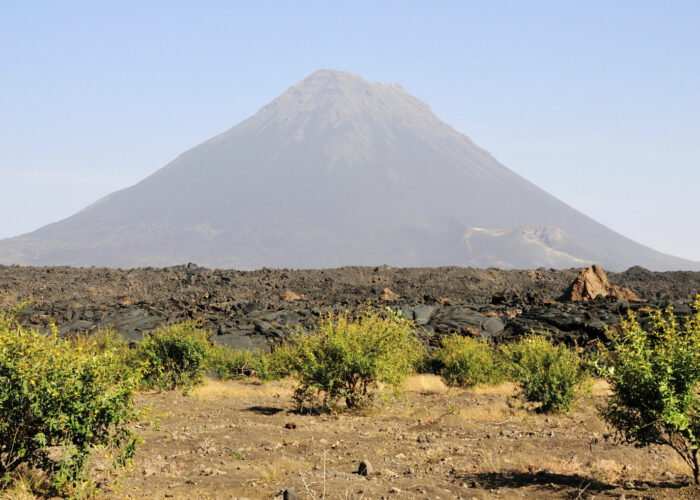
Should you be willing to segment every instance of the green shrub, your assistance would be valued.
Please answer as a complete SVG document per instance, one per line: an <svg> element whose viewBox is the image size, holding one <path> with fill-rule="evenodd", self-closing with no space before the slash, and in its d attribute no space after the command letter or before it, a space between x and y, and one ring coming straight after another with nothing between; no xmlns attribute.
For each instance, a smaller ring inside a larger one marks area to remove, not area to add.
<svg viewBox="0 0 700 500"><path fill-rule="evenodd" d="M540 403L539 412L553 412L570 411L574 403L581 393L581 387L588 377L580 357L573 351L569 349L563 344L555 345L544 337L533 333L514 343L504 347L503 352L511 364L510 370L512 377L522 388L525 399L531 402Z"/></svg>
<svg viewBox="0 0 700 500"><path fill-rule="evenodd" d="M225 346L213 345L210 350L207 357L207 366L221 380L228 380L254 376L263 381L277 380L290 374L289 362L291 349L289 345L283 343L270 353L258 352L242 349L233 349Z"/></svg>
<svg viewBox="0 0 700 500"><path fill-rule="evenodd" d="M257 360L256 369L256 376L264 381L277 380L284 378L292 374L293 370L294 348L289 342L278 346L270 353L262 353Z"/></svg>
<svg viewBox="0 0 700 500"><path fill-rule="evenodd" d="M335 406L338 399L343 398L348 408L367 407L373 400L373 390L379 387L380 383L396 392L414 368L415 363L421 355L422 347L414 335L413 325L399 314L389 310L386 318L366 310L353 320L342 314L335 319L329 315L310 335L299 335L293 338L291 347L282 358L300 383L295 396L300 411L306 403L320 399L325 409Z"/></svg>
<svg viewBox="0 0 700 500"><path fill-rule="evenodd" d="M107 352L111 353L114 359L113 372L115 380L122 380L132 378L141 379L141 372L136 350L130 348L127 342L117 333L113 330L109 329L105 329L87 334L79 334L69 337L68 339L72 347L78 351L98 355Z"/></svg>
<svg viewBox="0 0 700 500"><path fill-rule="evenodd" d="M136 374L127 378L119 368L122 361L113 348L98 352L73 346L70 342L59 338L54 334L47 336L33 330L27 330L16 324L10 316L3 313L0 317L0 477L6 486L17 468L24 465L46 471L59 494L77 494L89 487L89 473L85 471L90 453L95 446L103 446L115 453L117 463L122 464L133 455L137 438L127 429L126 424L138 417L131 400L138 382ZM58 447L59 454L49 452L49 447Z"/></svg>
<svg viewBox="0 0 700 500"><path fill-rule="evenodd" d="M172 390L180 387L186 391L192 387L202 382L207 368L207 358L210 352L211 345L209 333L200 327L200 322L186 322L161 328L149 334L138 346L138 358L141 362L143 375L143 384L147 387L151 387L161 390Z"/></svg>
<svg viewBox="0 0 700 500"><path fill-rule="evenodd" d="M216 374L220 380L227 380L250 376L255 374L259 355L248 350L236 349L215 344L211 346L207 356L207 367Z"/></svg>
<svg viewBox="0 0 700 500"><path fill-rule="evenodd" d="M502 363L499 363L496 352L487 342L470 337L464 337L456 334L442 338L440 348L436 349L433 355L441 367L440 372L448 385L464 387L469 387L478 384L493 384L502 381L504 377Z"/></svg>
<svg viewBox="0 0 700 500"><path fill-rule="evenodd" d="M700 460L698 449L700 445L700 294L695 300L693 313L680 329L670 307L665 317L660 311L651 311L651 329L648 333L640 326L632 313L621 324L621 333L613 337L608 347L602 349L601 359L604 377L609 381L612 391L607 407L603 412L605 419L619 431L625 440L641 447L651 444L661 444L671 446L692 469L696 484L700 484Z"/></svg>

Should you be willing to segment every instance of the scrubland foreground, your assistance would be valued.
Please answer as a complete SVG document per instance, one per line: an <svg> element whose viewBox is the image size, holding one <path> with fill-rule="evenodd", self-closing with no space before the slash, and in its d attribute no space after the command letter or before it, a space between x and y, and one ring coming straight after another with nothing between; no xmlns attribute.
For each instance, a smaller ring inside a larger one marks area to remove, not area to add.
<svg viewBox="0 0 700 500"><path fill-rule="evenodd" d="M431 499L542 498L699 498L700 490L691 483L687 468L670 449L656 446L640 449L615 443L609 429L597 414L596 406L605 403L606 383L595 382L591 399L583 398L574 414L547 415L531 413L512 397L517 390L512 383L473 389L447 388L437 376L423 375L409 378L406 398L366 412L322 415L296 415L291 404L292 383L285 381L262 384L252 381L209 381L185 397L179 392L137 395L137 406L149 409L147 418L135 427L145 442L139 446L133 468L111 475L97 473L95 479L105 483L101 493L110 498L228 498L277 499L285 489L292 489L302 498L418 498ZM375 473L365 477L357 473L361 461L370 461Z"/></svg>
<svg viewBox="0 0 700 500"><path fill-rule="evenodd" d="M496 346L480 339L452 334L431 351L416 337L414 323L388 307L383 313L368 308L356 315L329 315L312 331L299 330L270 354L238 351L212 343L211 335L198 321L175 324L150 332L134 349L112 332L60 338L56 331L47 337L16 322L17 310L0 315L0 470L4 497L49 496L135 498L615 498L699 498L698 436L700 429L700 296L681 327L672 312L651 311L651 330L645 331L631 312L607 347L599 343L596 351L574 350L534 332L511 344ZM620 437L647 448L621 444Z"/></svg>

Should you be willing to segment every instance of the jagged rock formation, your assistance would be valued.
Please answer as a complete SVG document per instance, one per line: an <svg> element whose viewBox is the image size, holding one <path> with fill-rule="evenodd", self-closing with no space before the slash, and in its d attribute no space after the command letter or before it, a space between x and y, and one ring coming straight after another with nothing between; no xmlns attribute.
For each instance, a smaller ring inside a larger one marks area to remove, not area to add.
<svg viewBox="0 0 700 500"><path fill-rule="evenodd" d="M643 326L650 324L649 311L672 305L680 323L692 312L691 303L700 288L700 273L678 272L657 273L638 268L619 273L610 273L610 282L621 287L632 287L645 302L611 298L573 302L555 301L576 277L575 270L500 271L493 269L456 268L424 268L352 267L328 270L286 270L264 269L256 271L210 270L191 265L162 269L38 268L0 265L0 311L16 305L29 296L33 301L21 311L18 319L29 326L50 332L53 324L62 333L91 332L110 327L129 340L140 340L145 333L162 325L197 318L213 333L216 342L238 348L257 349L279 342L299 327L309 329L328 314L363 311L370 301L379 311L388 305L416 324L419 337L432 345L438 345L442 336L454 333L490 338L498 342L515 339L531 331L546 332L557 340L582 346L595 339L605 339L608 331L629 309L636 311ZM385 288L399 296L387 303L380 299Z"/></svg>
<svg viewBox="0 0 700 500"><path fill-rule="evenodd" d="M391 302L395 301L400 298L400 295L394 292L389 288L385 287L382 294L380 296L381 300L389 302Z"/></svg>
<svg viewBox="0 0 700 500"><path fill-rule="evenodd" d="M281 298L282 300L287 301L292 301L303 300L305 297L294 292L290 290L286 290L286 291L282 293Z"/></svg>
<svg viewBox="0 0 700 500"><path fill-rule="evenodd" d="M127 267L176 265L191 261L205 266L247 269L264 267L323 268L350 265L438 266L449 265L510 268L579 267L595 262L616 271L638 264L650 269L700 269L700 264L662 254L629 240L576 211L508 169L466 137L438 119L426 104L408 94L400 85L368 82L351 73L321 70L301 81L244 122L188 151L135 186L113 193L67 219L22 236L0 241L0 263L21 264Z"/></svg>
<svg viewBox="0 0 700 500"><path fill-rule="evenodd" d="M630 289L610 284L605 272L596 264L581 270L578 276L567 289L559 300L566 301L588 301L596 299L598 297L606 297L611 296L617 298L631 300L639 300L635 293Z"/></svg>

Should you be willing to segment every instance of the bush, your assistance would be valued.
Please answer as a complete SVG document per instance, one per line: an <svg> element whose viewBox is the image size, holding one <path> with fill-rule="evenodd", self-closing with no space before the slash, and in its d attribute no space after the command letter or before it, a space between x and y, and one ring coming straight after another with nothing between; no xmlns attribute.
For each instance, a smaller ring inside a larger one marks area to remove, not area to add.
<svg viewBox="0 0 700 500"><path fill-rule="evenodd" d="M111 353L114 360L113 369L113 373L115 380L123 380L132 378L141 379L141 372L136 350L130 349L129 344L117 333L113 330L109 329L103 329L93 333L73 335L68 339L73 349L86 353L91 353L97 355L107 352Z"/></svg>
<svg viewBox="0 0 700 500"><path fill-rule="evenodd" d="M143 384L147 387L151 387L161 390L172 390L180 387L186 391L192 387L202 382L207 366L207 358L210 352L210 337L207 331L201 328L199 322L186 322L161 328L151 333L138 346L138 358L142 364Z"/></svg>
<svg viewBox="0 0 700 500"><path fill-rule="evenodd" d="M374 400L372 390L378 387L380 383L391 388L396 392L409 374L413 372L415 363L421 355L422 347L414 335L413 325L399 314L389 310L386 318L366 310L353 321L343 314L334 319L329 315L311 335L299 335L292 339L292 345L283 358L300 383L295 396L300 411L309 402L320 398L324 409L335 406L338 399L343 398L349 409L367 406Z"/></svg>
<svg viewBox="0 0 700 500"><path fill-rule="evenodd" d="M278 380L291 375L293 371L293 346L288 343L277 346L271 353L262 353L257 360L255 375L263 381Z"/></svg>
<svg viewBox="0 0 700 500"><path fill-rule="evenodd" d="M627 320L621 322L621 333L613 337L609 346L602 349L601 359L604 377L609 381L612 391L607 407L603 412L605 419L619 431L625 440L640 447L652 444L662 444L672 447L692 469L696 484L700 484L700 468L698 452L700 445L700 294L695 300L693 313L680 329L670 307L665 317L660 311L651 311L651 330L647 333L637 322L634 315L630 312Z"/></svg>
<svg viewBox="0 0 700 500"><path fill-rule="evenodd" d="M571 411L573 404L579 396L581 387L588 377L580 358L575 352L569 349L564 344L554 345L544 337L533 333L514 343L504 347L503 352L511 364L511 375L521 386L525 399L531 402L540 403L539 412L552 412Z"/></svg>
<svg viewBox="0 0 700 500"><path fill-rule="evenodd" d="M72 346L70 342L59 338L54 334L47 336L33 330L27 330L14 323L13 318L5 314L0 314L0 476L6 486L14 471L24 465L41 469L51 476L53 486L62 494L76 493L90 484L86 466L91 450L96 446L103 446L116 453L116 463L122 464L133 455L137 439L125 426L138 415L132 404L132 395L137 385L137 376L125 377L119 367L122 361L113 349L96 352ZM61 456L49 452L49 447L59 447Z"/></svg>
<svg viewBox="0 0 700 500"><path fill-rule="evenodd" d="M234 349L216 344L211 347L207 357L207 365L209 370L213 371L220 380L228 380L254 376L263 381L277 380L290 374L289 360L290 356L290 347L282 344L270 353L258 352L241 349Z"/></svg>
<svg viewBox="0 0 700 500"><path fill-rule="evenodd" d="M207 355L207 367L216 374L220 380L227 380L250 376L255 374L258 361L260 354L256 354L248 350L239 350L224 346L213 344Z"/></svg>
<svg viewBox="0 0 700 500"><path fill-rule="evenodd" d="M487 383L497 383L503 380L503 368L497 357L497 352L486 342L474 338L461 336L456 334L441 339L441 347L434 352L434 357L441 367L440 372L448 385L466 387Z"/></svg>

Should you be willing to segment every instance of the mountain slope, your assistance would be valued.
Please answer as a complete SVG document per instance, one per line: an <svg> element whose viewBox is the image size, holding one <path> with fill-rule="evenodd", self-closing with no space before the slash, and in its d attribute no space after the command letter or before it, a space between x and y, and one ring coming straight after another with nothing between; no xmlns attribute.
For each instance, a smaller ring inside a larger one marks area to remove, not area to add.
<svg viewBox="0 0 700 500"><path fill-rule="evenodd" d="M398 266L469 265L511 267L571 267L593 262L617 271L636 264L652 269L698 269L699 264L665 255L631 241L579 213L498 163L490 154L440 120L422 103L397 85L370 83L351 73L321 70L295 85L250 118L222 134L190 150L138 184L112 194L71 217L17 238L0 241L0 263L95 265L127 267L179 264L190 260L209 267L328 267L387 263Z"/></svg>

